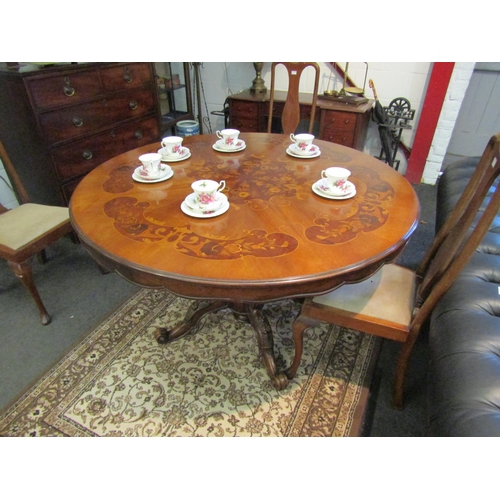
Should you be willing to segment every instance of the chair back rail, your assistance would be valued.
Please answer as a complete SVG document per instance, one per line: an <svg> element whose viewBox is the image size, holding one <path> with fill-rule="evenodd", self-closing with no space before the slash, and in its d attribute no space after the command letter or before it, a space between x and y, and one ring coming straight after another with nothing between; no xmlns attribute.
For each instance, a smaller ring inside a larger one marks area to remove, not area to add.
<svg viewBox="0 0 500 500"><path fill-rule="evenodd" d="M498 146L500 139L500 133L491 137L475 170L457 204L447 219L434 239L432 244L424 256L417 269L417 275L423 276L442 243L454 226L458 224L460 219L466 223L470 220L464 220L464 212L469 211L469 216L475 217L479 209L476 202L482 202L498 175L499 160ZM482 194L476 194L481 183L483 184ZM472 204L472 197L477 196L475 205ZM472 221L466 225L469 227Z"/></svg>
<svg viewBox="0 0 500 500"><path fill-rule="evenodd" d="M496 190L489 200L486 208L481 212L484 201L494 183L500 174L500 133L490 139L481 159L468 185L452 213L439 232L429 250L424 257L417 272L423 278L419 288L420 302L425 301L433 290L435 295L439 289L449 287L465 265L485 235L500 208L500 190ZM444 283L439 288L434 289L444 278ZM477 223L471 232L471 226L476 219Z"/></svg>
<svg viewBox="0 0 500 500"><path fill-rule="evenodd" d="M282 114L281 121L284 135L288 135L295 132L300 121L299 85L302 72L309 66L314 68L315 72L315 77L310 119L308 132L312 134L316 109L316 105L319 83L319 77L320 73L319 66L316 62L273 62L271 66L271 82L269 108L268 129L268 133L271 133L274 103L275 85L275 79L276 67L281 64L287 69L288 75L288 87L287 96Z"/></svg>

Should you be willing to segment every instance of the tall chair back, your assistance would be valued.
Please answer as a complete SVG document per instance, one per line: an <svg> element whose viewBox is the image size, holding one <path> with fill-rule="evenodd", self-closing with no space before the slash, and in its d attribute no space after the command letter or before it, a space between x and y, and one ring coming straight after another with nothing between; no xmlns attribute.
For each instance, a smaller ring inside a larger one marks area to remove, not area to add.
<svg viewBox="0 0 500 500"><path fill-rule="evenodd" d="M393 264L387 264L364 282L344 285L330 293L305 299L300 313L293 326L295 350L294 362L286 372L288 378L293 378L300 362L304 330L316 321L325 321L402 343L395 376L393 402L395 407L403 407L403 385L409 358L418 336L438 302L461 272L484 237L500 209L500 187L492 188L500 174L500 133L491 138L473 175L455 208L443 225L415 271ZM495 192L485 201L493 188Z"/></svg>
<svg viewBox="0 0 500 500"><path fill-rule="evenodd" d="M455 208L441 228L417 269L416 273L420 280L418 292L418 300L421 306L413 321L418 328L429 316L437 302L448 289L467 263L485 235L500 209L500 189L496 188L494 193L485 205L485 200L493 185L500 174L500 132L490 139L475 171Z"/></svg>
<svg viewBox="0 0 500 500"><path fill-rule="evenodd" d="M314 68L315 73L314 86L308 132L312 133L314 124L320 72L319 65L315 62L273 62L271 68L271 81L268 126L268 133L272 132L272 124L274 105L276 70L277 65L283 65L286 69L288 73L288 86L287 95L281 118L282 129L284 134L288 135L295 132L300 121L299 85L302 73L308 67Z"/></svg>

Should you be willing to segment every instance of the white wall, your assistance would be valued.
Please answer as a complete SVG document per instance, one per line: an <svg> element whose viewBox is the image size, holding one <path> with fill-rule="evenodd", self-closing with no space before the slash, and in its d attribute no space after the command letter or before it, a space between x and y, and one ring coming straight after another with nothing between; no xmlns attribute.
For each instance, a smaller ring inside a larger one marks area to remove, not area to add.
<svg viewBox="0 0 500 500"><path fill-rule="evenodd" d="M255 76L255 71L252 63L230 62L203 62L200 67L201 89L201 113L203 118L208 117L213 134L224 127L224 118L209 114L213 111L222 111L225 99L230 95L237 93L250 87ZM196 115L198 108L198 104L196 100L196 96L194 76L194 72L191 67L191 82L193 98L193 106ZM203 125L203 133L210 133L210 129L205 125Z"/></svg>
<svg viewBox="0 0 500 500"><path fill-rule="evenodd" d="M13 208L19 205L16 197L12 189L10 180L5 169L3 164L0 159L0 203L9 209Z"/></svg>

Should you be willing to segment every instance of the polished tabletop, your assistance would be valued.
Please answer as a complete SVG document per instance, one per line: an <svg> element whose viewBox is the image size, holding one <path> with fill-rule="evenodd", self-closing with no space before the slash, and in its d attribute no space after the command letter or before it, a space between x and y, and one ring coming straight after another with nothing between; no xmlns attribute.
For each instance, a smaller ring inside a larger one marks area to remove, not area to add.
<svg viewBox="0 0 500 500"><path fill-rule="evenodd" d="M415 191L403 176L382 162L364 153L330 142L314 140L322 154L315 158L297 158L286 153L292 141L285 135L261 133L241 133L240 137L246 144L245 150L229 153L216 151L213 146L217 140L216 134L185 137L183 144L192 154L187 160L169 163L175 174L170 179L156 183L139 183L131 175L140 164L138 157L145 152L156 152L161 145L156 143L133 150L109 160L91 172L80 182L71 199L70 212L73 225L82 242L100 264L141 285L165 288L184 297L259 303L289 297L301 297L329 291L346 282L358 281L371 275L383 264L394 259L401 251L416 227L419 214L419 203ZM214 218L194 218L181 211L181 203L192 192L191 185L197 179L225 180L224 192L230 203L228 211ZM353 172L349 179L356 186L356 196L345 200L326 199L313 192L312 185L321 178L321 171L331 166L342 166Z"/></svg>

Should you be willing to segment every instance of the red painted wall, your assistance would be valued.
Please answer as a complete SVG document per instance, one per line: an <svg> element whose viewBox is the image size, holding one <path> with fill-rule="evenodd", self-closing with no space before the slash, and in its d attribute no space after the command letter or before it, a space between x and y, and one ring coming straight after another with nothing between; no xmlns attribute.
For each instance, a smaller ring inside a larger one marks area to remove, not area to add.
<svg viewBox="0 0 500 500"><path fill-rule="evenodd" d="M410 183L420 183L428 156L441 111L455 63L453 62L434 62L418 126L412 148L405 176Z"/></svg>

